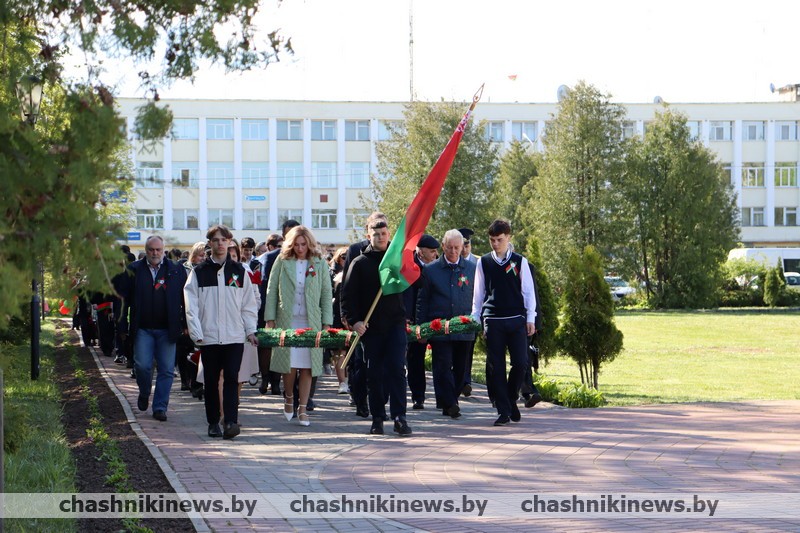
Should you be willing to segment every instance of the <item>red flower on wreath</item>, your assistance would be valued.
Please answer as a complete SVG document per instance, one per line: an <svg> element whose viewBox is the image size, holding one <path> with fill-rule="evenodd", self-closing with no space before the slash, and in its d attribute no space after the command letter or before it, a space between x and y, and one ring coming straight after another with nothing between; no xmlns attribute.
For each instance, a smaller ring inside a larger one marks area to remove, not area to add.
<svg viewBox="0 0 800 533"><path fill-rule="evenodd" d="M431 329L435 331L439 331L442 330L443 326L441 319L436 319L432 320L430 324Z"/></svg>
<svg viewBox="0 0 800 533"><path fill-rule="evenodd" d="M297 335L301 335L307 332L312 330L312 328L308 327L310 328L301 328L295 329L295 334Z"/></svg>
<svg viewBox="0 0 800 533"><path fill-rule="evenodd" d="M407 323L406 325L406 333L409 334L411 333L411 329Z"/></svg>
<svg viewBox="0 0 800 533"><path fill-rule="evenodd" d="M328 332L330 335L334 335L338 334L341 330L340 328L330 328L329 327Z"/></svg>
<svg viewBox="0 0 800 533"><path fill-rule="evenodd" d="M470 318L463 315L462 315L458 317L460 318L459 319L462 324L466 324L470 322L471 320Z"/></svg>

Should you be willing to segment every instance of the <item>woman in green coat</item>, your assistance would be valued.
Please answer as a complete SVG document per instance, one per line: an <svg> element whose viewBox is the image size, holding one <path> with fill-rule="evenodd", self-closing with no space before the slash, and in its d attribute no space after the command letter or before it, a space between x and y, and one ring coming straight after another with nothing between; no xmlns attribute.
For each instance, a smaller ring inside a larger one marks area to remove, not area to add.
<svg viewBox="0 0 800 533"><path fill-rule="evenodd" d="M323 259L315 237L309 228L297 225L286 235L282 248L272 268L268 282L264 315L267 327L285 329L310 328L314 330L328 329L332 322L332 287L327 265ZM284 348L274 347L269 370L283 374L285 395L284 414L288 421L293 418L293 396L295 376L299 373L298 389L299 393L298 422L304 426L310 425L306 407L310 392L312 377L322 374L322 348Z"/></svg>

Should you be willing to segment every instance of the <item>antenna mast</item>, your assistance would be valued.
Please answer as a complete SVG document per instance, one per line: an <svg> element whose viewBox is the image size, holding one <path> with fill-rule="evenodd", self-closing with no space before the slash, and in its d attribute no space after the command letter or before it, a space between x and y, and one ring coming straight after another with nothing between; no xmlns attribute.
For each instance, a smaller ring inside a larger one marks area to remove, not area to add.
<svg viewBox="0 0 800 533"><path fill-rule="evenodd" d="M409 88L410 90L410 101L413 101L415 96L414 89L414 50L413 27L413 0L409 0L409 38L410 74L409 78L410 84Z"/></svg>

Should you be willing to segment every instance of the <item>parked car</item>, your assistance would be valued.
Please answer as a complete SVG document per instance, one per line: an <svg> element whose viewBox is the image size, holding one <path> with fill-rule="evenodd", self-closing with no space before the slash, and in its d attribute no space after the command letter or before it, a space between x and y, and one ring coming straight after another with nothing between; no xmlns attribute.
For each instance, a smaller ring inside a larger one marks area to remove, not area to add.
<svg viewBox="0 0 800 533"><path fill-rule="evenodd" d="M630 286L625 280L618 276L605 276L604 279L609 286L613 297L616 299L621 299L636 292L635 288Z"/></svg>
<svg viewBox="0 0 800 533"><path fill-rule="evenodd" d="M794 290L800 291L800 273L794 272L784 272L784 276L786 280L787 285L789 289Z"/></svg>

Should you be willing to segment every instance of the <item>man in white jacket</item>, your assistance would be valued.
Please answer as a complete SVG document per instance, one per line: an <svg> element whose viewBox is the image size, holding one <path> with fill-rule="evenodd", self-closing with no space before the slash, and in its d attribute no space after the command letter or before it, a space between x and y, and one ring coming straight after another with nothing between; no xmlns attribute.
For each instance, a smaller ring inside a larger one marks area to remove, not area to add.
<svg viewBox="0 0 800 533"><path fill-rule="evenodd" d="M205 405L209 436L231 439L240 433L238 422L238 377L245 341L257 346L256 332L258 306L250 279L243 265L230 259L227 250L233 235L225 225L215 225L208 230L207 237L212 253L210 258L196 266L191 272L184 288L187 322L190 338L200 348L205 375L205 383L216 384L219 380L219 374L223 373L223 396L224 430L220 427L219 394L216 386L205 387Z"/></svg>

